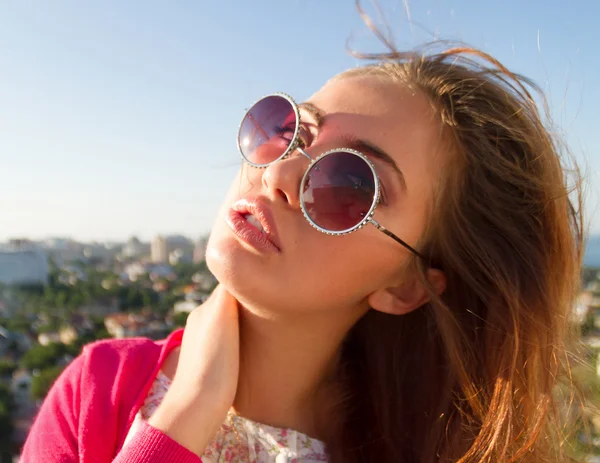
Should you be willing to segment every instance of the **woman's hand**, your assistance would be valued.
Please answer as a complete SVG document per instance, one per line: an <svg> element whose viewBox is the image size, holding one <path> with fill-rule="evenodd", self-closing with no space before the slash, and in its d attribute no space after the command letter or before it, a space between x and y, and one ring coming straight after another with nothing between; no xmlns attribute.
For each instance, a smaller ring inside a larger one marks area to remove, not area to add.
<svg viewBox="0 0 600 463"><path fill-rule="evenodd" d="M223 422L235 398L239 371L239 338L238 301L220 284L206 302L192 311L187 319L177 366L173 381L161 404L149 420L149 424L163 432L187 448L200 456Z"/></svg>

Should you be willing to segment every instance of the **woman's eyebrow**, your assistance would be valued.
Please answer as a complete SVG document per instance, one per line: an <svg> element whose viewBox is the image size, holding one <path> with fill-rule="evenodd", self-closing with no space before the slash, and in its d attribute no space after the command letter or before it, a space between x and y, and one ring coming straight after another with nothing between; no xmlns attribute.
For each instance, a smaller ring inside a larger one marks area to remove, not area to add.
<svg viewBox="0 0 600 463"><path fill-rule="evenodd" d="M371 154L375 158L386 163L392 168L399 178L401 188L405 193L407 189L405 178L402 172L392 157L383 150L369 142L355 138L351 136L352 137L348 137L351 141L348 147L367 154Z"/></svg>
<svg viewBox="0 0 600 463"><path fill-rule="evenodd" d="M383 150L369 142L358 139L352 135L348 135L343 137L348 140L350 146L346 147L359 151L363 151L382 161L391 166L398 176L402 190L406 192L406 182L403 173L399 168L393 158ZM322 126L325 115L318 107L309 102L304 102L298 105L298 106L311 114L317 123L318 127Z"/></svg>
<svg viewBox="0 0 600 463"><path fill-rule="evenodd" d="M312 115L316 122L318 127L320 127L324 116L323 112L318 108L316 106L309 102L304 102L298 105L298 107L303 109L310 113Z"/></svg>

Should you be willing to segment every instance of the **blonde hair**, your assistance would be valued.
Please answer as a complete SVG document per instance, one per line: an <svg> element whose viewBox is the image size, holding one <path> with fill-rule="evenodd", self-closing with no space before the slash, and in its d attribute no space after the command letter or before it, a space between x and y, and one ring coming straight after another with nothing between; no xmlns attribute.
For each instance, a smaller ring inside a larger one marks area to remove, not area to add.
<svg viewBox="0 0 600 463"><path fill-rule="evenodd" d="M578 171L573 169L574 188L568 189L567 161L570 155L537 107L532 92L545 102L542 92L531 81L513 73L488 54L468 46L435 51L435 46L411 52L399 52L379 34L391 51L384 54L360 56L378 62L344 72L335 79L369 75L382 77L422 92L431 102L453 155L438 189L429 227L420 247L447 276L447 290L439 298L431 290L431 302L406 316L395 317L371 311L353 327L343 347L340 373L347 395L338 407L340 425L328 441L333 462L425 462L457 461L461 463L504 462L563 462L562 437L553 390L567 363L570 315L580 282L583 231ZM426 268L421 261L414 264L426 284Z"/></svg>

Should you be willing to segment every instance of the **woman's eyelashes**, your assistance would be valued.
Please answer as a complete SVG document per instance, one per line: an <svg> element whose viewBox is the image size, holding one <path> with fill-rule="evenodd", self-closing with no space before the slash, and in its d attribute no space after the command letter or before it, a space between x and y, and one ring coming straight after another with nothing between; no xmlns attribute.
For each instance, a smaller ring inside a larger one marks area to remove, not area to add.
<svg viewBox="0 0 600 463"><path fill-rule="evenodd" d="M276 126L274 129L275 134L281 139L285 141L289 145L293 140L294 133L295 131L295 127L291 126Z"/></svg>
<svg viewBox="0 0 600 463"><path fill-rule="evenodd" d="M288 145L292 143L296 127L294 123L289 125L281 126L276 126L274 129L276 135ZM299 128L299 137L302 142L303 147L308 147L312 144L314 137L310 129L303 124L301 124Z"/></svg>

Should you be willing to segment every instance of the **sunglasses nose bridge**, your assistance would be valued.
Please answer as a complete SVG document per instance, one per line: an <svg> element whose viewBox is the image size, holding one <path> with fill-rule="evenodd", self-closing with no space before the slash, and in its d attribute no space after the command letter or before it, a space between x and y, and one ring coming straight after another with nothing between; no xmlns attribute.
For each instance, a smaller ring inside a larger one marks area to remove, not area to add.
<svg viewBox="0 0 600 463"><path fill-rule="evenodd" d="M308 160L312 162L313 160L313 158L307 153L306 152L301 146L299 146L296 148L298 152L308 159Z"/></svg>

